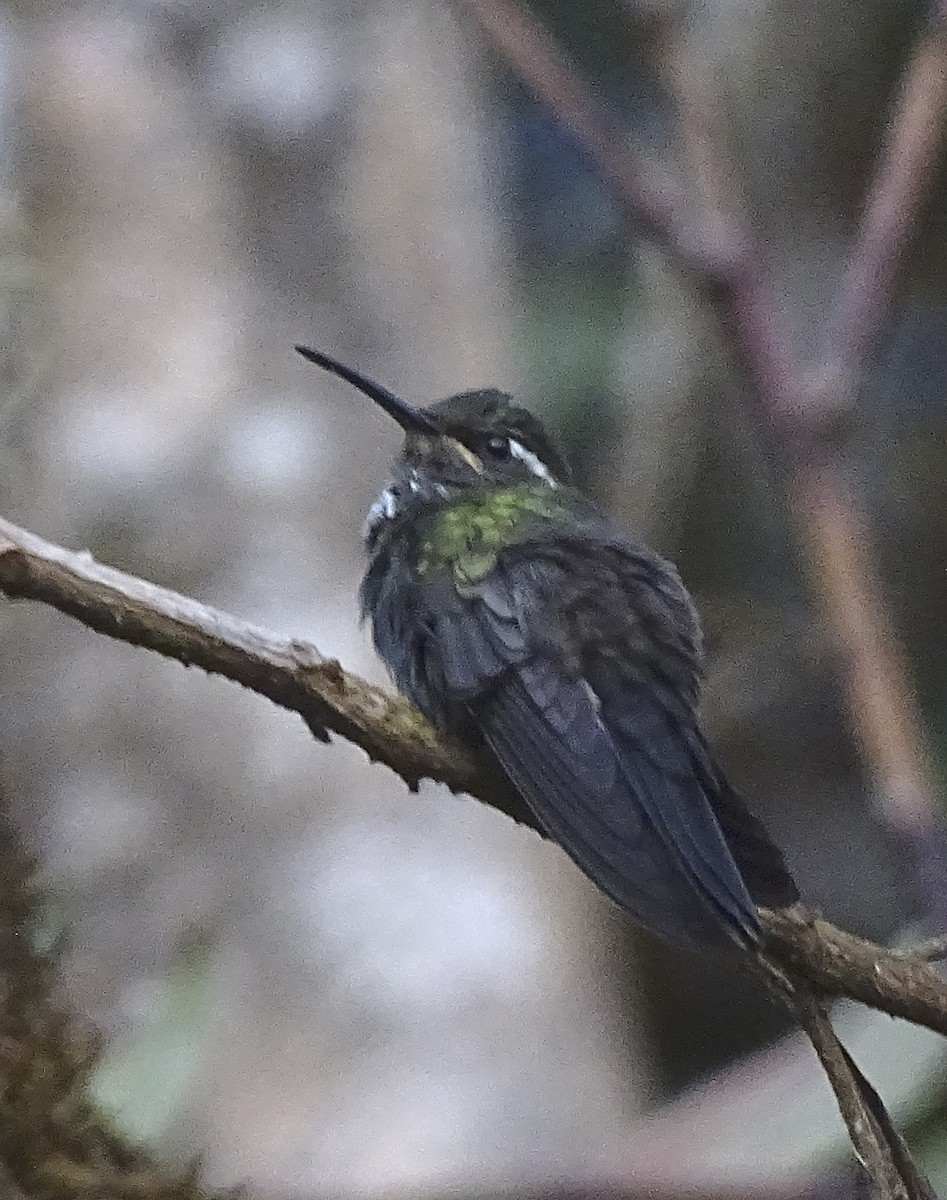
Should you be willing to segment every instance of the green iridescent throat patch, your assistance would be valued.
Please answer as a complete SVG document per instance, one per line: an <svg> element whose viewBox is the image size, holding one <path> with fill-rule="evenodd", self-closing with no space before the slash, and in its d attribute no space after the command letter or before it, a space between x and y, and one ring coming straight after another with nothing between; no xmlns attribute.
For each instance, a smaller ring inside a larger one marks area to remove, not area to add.
<svg viewBox="0 0 947 1200"><path fill-rule="evenodd" d="M483 578L495 564L497 552L506 546L516 542L521 531L532 519L553 517L561 506L555 490L545 485L526 484L513 487L489 489L464 496L446 506L437 513L422 543L418 569L421 576L449 568L459 580L474 582Z"/></svg>

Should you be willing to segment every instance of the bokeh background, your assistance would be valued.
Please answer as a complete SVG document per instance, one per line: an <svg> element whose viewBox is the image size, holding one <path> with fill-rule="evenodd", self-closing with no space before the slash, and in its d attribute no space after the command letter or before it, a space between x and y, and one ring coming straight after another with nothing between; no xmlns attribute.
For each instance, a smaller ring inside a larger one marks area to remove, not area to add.
<svg viewBox="0 0 947 1200"><path fill-rule="evenodd" d="M802 575L780 485L706 308L659 253L631 234L600 182L447 0L7 3L0 11L0 513L34 531L266 626L310 639L358 673L383 678L357 616L361 518L382 485L398 432L365 401L294 356L294 341L317 344L422 403L467 387L498 384L534 407L562 437L588 490L678 562L705 616L709 649L706 721L733 776L781 843L808 899L845 927L878 939L908 936L917 905L899 843L879 826L853 742L831 642ZM347 744L317 745L300 721L233 687L101 638L38 606L0 607L0 774L10 818L39 864L70 1002L106 1035L96 1094L126 1130L171 1163L202 1154L207 1181L271 1196L479 1195L604 1175L640 1195L845 1195L847 1146L825 1084L770 1002L727 964L677 957L626 925L557 852L487 808L429 785L416 795ZM675 137L656 66L669 16L708 69L742 185L801 339L816 339L922 4L901 0L718 0L702 4L542 2L540 11L650 154L674 162ZM947 738L947 262L940 182L890 323L873 359L844 455L872 513L880 565L940 763ZM941 1182L947 1185L947 1134L941 1124L943 1057L937 1040L870 1014L840 1013L840 1025Z"/></svg>

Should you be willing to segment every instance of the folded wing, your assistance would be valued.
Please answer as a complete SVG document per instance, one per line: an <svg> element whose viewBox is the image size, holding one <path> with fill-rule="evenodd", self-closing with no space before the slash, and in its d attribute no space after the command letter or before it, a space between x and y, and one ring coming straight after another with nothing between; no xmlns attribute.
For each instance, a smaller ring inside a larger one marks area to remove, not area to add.
<svg viewBox="0 0 947 1200"><path fill-rule="evenodd" d="M599 577L597 591L578 596L560 552L514 548L478 580L451 581L426 609L429 632L424 651L425 695L445 698L430 715L454 732L485 743L545 830L604 892L639 921L669 941L694 947L732 939L747 945L759 939L757 903L790 903L797 895L777 849L728 785L710 755L696 724L697 656L682 621L675 576L659 577L659 586L642 598L641 589L650 587L648 571L615 571ZM606 589L628 588L627 611L644 614L627 643L581 636L575 621Z"/></svg>

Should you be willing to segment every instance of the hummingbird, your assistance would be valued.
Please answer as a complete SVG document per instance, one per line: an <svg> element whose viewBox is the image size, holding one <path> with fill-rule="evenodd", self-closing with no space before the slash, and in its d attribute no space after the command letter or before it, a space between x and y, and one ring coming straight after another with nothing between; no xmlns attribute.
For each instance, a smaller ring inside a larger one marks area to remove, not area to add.
<svg viewBox="0 0 947 1200"><path fill-rule="evenodd" d="M758 905L789 906L799 895L778 848L727 781L699 726L698 707L702 676L701 628L694 605L675 568L634 535L623 532L572 482L567 461L536 417L495 388L463 392L418 408L339 361L302 345L299 354L358 388L399 424L405 439L385 487L369 510L363 530L369 564L360 590L363 613L371 622L375 646L400 691L443 733L461 742L490 769L498 770L522 802L524 819L557 844L618 907L664 941L694 950L730 943L754 950L762 938Z"/></svg>

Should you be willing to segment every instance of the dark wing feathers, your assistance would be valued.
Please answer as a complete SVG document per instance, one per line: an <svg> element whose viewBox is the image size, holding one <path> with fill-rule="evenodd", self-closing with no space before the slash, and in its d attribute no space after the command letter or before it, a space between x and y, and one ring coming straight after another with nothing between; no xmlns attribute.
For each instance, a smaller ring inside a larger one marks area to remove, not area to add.
<svg viewBox="0 0 947 1200"><path fill-rule="evenodd" d="M730 907L724 925L679 867L677 856L651 822L642 799L642 779L629 780L610 735L598 720L596 710L581 682L559 680L558 695L541 710L535 700L527 671L506 677L475 715L489 745L547 831L606 894L643 924L671 942L693 946L723 940L725 928L739 930L744 940L752 940L757 932L752 905L742 912ZM666 791L665 781L659 781L662 794Z"/></svg>
<svg viewBox="0 0 947 1200"><path fill-rule="evenodd" d="M747 884L751 895L757 904L775 908L790 906L799 899L798 889L788 872L782 854L761 821L753 814L732 787L717 765L699 730L692 730L689 735L695 746L694 760L716 816Z"/></svg>
<svg viewBox="0 0 947 1200"><path fill-rule="evenodd" d="M492 634L496 624L485 612L478 613L473 605L446 614L437 622L435 633L437 651L445 687L457 698L464 698L478 693L482 688L484 680L493 678L505 667L508 660L503 642Z"/></svg>
<svg viewBox="0 0 947 1200"><path fill-rule="evenodd" d="M611 663L602 663L590 670L589 683L601 700L601 715L618 750L625 774L663 843L670 849L692 883L727 922L751 935L758 931L758 917L745 883L712 808L686 732L678 713L671 713L660 703L658 690L643 680L631 680Z"/></svg>
<svg viewBox="0 0 947 1200"><path fill-rule="evenodd" d="M401 687L436 723L469 740L487 745L542 827L615 902L667 940L693 947L732 938L745 943L759 938L759 917L754 903L791 903L797 895L776 848L723 778L698 731L695 709L699 685L699 632L685 591L671 568L632 543L591 539L565 554L556 539L510 546L481 579L428 578L382 613L383 582L372 598L376 642ZM630 618L608 628L608 608ZM570 566L583 551L587 556L574 573Z"/></svg>

